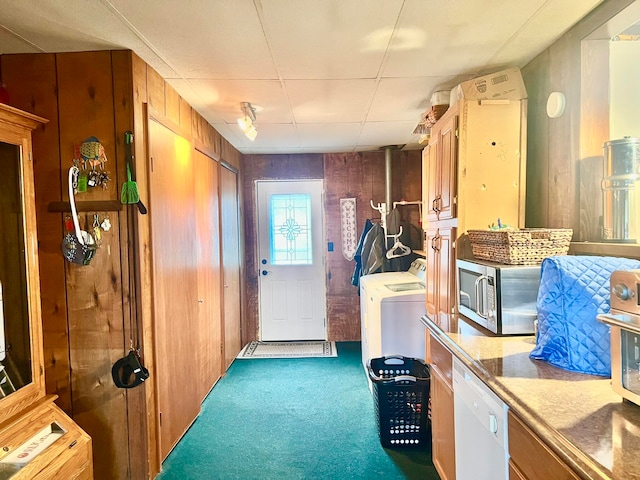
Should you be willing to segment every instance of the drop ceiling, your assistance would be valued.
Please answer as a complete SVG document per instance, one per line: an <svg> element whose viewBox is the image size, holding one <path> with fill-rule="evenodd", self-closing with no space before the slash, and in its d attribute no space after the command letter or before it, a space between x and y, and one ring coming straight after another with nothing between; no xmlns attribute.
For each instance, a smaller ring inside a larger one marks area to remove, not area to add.
<svg viewBox="0 0 640 480"><path fill-rule="evenodd" d="M598 0L446 0L103 0L0 0L0 54L130 49L150 65L225 138L242 153L301 153L369 151L388 145L404 145L404 149L419 148L419 135L412 133L423 113L429 108L432 92L449 89L464 80L511 66L524 66L602 1ZM257 138L251 143L237 126L241 102L249 102L256 107Z"/></svg>

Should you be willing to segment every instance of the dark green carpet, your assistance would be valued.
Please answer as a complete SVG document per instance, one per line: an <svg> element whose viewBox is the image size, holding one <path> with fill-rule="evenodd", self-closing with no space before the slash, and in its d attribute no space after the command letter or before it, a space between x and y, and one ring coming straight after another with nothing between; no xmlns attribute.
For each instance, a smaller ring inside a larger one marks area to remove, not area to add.
<svg viewBox="0 0 640 480"><path fill-rule="evenodd" d="M164 462L158 480L189 479L415 479L439 479L431 462L430 451L422 448L384 449L379 442L372 397L368 389L366 375L361 366L360 342L337 343L338 358L236 360L204 401L201 414Z"/></svg>

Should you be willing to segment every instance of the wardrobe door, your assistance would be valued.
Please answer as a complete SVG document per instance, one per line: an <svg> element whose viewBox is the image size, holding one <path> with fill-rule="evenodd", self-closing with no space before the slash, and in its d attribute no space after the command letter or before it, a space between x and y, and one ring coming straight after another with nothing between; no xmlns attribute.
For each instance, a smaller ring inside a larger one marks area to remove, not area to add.
<svg viewBox="0 0 640 480"><path fill-rule="evenodd" d="M157 389L159 438L161 459L165 458L200 412L201 392L198 355L194 355L194 346L199 345L198 318L197 250L194 164L191 143L156 121L150 118L149 125L149 210L151 229L152 276L156 373L155 381Z"/></svg>
<svg viewBox="0 0 640 480"><path fill-rule="evenodd" d="M224 332L225 370L229 367L242 347L241 336L241 323L240 252L239 206L237 173L224 165L220 168L221 202L221 229L223 276Z"/></svg>
<svg viewBox="0 0 640 480"><path fill-rule="evenodd" d="M221 287L220 246L218 179L218 163L206 155L196 150L194 154L195 190L195 201L197 220L196 225L197 249L198 303L198 324L199 346L197 350L199 357L200 389L199 398L203 400L220 376L222 367Z"/></svg>

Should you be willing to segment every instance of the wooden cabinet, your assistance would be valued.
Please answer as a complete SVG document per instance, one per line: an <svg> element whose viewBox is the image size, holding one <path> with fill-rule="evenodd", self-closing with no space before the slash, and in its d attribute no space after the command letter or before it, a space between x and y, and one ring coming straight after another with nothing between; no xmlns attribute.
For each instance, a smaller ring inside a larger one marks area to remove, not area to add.
<svg viewBox="0 0 640 480"><path fill-rule="evenodd" d="M426 310L428 317L446 331L452 314L451 308L455 294L453 290L455 285L451 273L454 269L453 261L455 257L454 250L455 228L448 226L429 228L425 231L426 239L425 249L427 266L425 283L426 291Z"/></svg>
<svg viewBox="0 0 640 480"><path fill-rule="evenodd" d="M464 99L449 108L433 127L429 144L423 152L423 180L424 222L426 234L427 282L426 308L428 317L444 329L455 305L455 259L472 257L466 234L468 229L485 229L496 221L523 228L526 173L526 100L469 101Z"/></svg>
<svg viewBox="0 0 640 480"><path fill-rule="evenodd" d="M454 424L454 411L452 373L452 355L431 333L428 337L428 348L431 370L430 394L431 410L432 442L432 457L434 466L443 480L455 480L455 447Z"/></svg>
<svg viewBox="0 0 640 480"><path fill-rule="evenodd" d="M520 418L510 411L508 415L508 438L510 458L509 465L509 480L545 480L549 479L560 480L576 480L580 477L572 471L533 431L524 424Z"/></svg>
<svg viewBox="0 0 640 480"><path fill-rule="evenodd" d="M455 217L455 206L456 202L455 193L456 178L457 128L458 117L452 112L432 127L431 139L423 155L423 162L427 161L426 176L427 195L424 200L426 217L426 222L450 219Z"/></svg>
<svg viewBox="0 0 640 480"><path fill-rule="evenodd" d="M89 479L93 477L91 438L53 403L55 396L45 396L44 368L40 284L38 264L31 131L47 120L0 103L0 164L4 173L0 178L0 304L0 477L16 479Z"/></svg>

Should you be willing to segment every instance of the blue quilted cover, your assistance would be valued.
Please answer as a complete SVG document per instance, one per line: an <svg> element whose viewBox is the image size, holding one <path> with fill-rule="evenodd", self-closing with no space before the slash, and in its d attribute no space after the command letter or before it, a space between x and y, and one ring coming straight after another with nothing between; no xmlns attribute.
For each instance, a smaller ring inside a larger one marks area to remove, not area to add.
<svg viewBox="0 0 640 480"><path fill-rule="evenodd" d="M544 360L558 367L577 372L608 377L611 377L610 333L609 326L598 321L596 315L610 311L610 298L609 281L611 273L616 270L640 269L640 261L623 258L591 256L555 256L544 259L541 268L541 281L537 299L538 333L536 345L529 357L535 359Z"/></svg>

